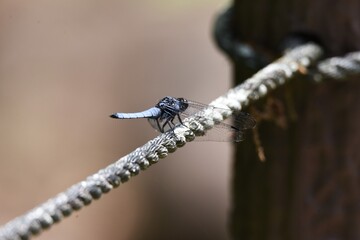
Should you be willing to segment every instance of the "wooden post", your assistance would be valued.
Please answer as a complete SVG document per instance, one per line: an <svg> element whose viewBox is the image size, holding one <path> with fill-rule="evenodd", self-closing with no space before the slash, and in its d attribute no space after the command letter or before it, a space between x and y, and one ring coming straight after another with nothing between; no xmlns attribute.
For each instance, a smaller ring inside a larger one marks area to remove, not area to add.
<svg viewBox="0 0 360 240"><path fill-rule="evenodd" d="M254 144L250 136L244 143L237 145L233 176L233 197L230 229L233 239L300 239L360 239L360 103L360 79L351 79L340 82L325 82L317 84L306 78L295 80L274 92L254 108L261 112L273 111L272 119L261 121L258 125L259 136L266 156L266 162L260 162ZM308 0L280 1L248 0L236 0L234 3L236 36L245 41L273 50L277 50L281 42L289 33L300 32L314 35L322 41L329 56L340 55L360 49L360 0L346 1L336 0L331 2L323 0L313 1ZM234 76L236 85L246 78L244 70L240 65L235 65Z"/></svg>

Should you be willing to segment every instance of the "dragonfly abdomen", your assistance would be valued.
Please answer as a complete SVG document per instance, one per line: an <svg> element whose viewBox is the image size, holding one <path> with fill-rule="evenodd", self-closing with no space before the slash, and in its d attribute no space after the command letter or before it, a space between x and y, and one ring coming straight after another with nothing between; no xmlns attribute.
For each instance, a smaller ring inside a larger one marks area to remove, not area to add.
<svg viewBox="0 0 360 240"><path fill-rule="evenodd" d="M157 118L160 116L161 112L160 108L154 107L147 110L141 112L131 113L115 113L111 115L110 116L110 117L120 119L127 119L146 118Z"/></svg>

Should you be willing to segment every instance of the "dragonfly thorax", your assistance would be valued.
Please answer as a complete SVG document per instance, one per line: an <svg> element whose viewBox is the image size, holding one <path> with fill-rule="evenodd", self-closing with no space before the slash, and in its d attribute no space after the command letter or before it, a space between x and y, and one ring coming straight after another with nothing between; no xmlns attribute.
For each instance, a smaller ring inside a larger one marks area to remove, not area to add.
<svg viewBox="0 0 360 240"><path fill-rule="evenodd" d="M188 103L186 99L182 98L177 98L166 96L168 97L165 97L161 100L159 102L156 106L157 107L164 111L169 113L176 114L180 113L184 111L188 108Z"/></svg>

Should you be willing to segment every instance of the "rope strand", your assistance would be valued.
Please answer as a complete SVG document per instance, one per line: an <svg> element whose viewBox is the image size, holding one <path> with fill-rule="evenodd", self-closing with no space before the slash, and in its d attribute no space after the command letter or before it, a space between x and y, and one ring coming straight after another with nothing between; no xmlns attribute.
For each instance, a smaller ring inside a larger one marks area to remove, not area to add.
<svg viewBox="0 0 360 240"><path fill-rule="evenodd" d="M335 57L327 59L319 63L316 70L319 72L315 76L315 80L319 81L325 78L329 79L338 80L343 80L348 78L354 75L360 74L360 52L353 52L348 54L343 57Z"/></svg>
<svg viewBox="0 0 360 240"><path fill-rule="evenodd" d="M49 228L55 223L61 221L64 217L69 216L74 212L89 204L95 199L99 199L103 193L107 193L114 188L127 181L132 177L138 175L140 170L144 170L180 147L184 146L188 141L192 141L196 135L202 135L217 122L229 117L229 113L222 113L216 112L216 108L211 108L204 112L205 119L214 121L201 121L195 117L189 118L184 121L184 126L179 126L175 128L174 133L168 132L160 135L122 158L79 183L74 185L64 192L49 200L25 214L11 221L0 228L0 240L6 240L28 239L33 235L38 234L44 230ZM295 74L301 72L301 68L307 68L314 64L322 56L322 51L319 46L312 44L308 44L296 48L286 53L282 58L266 67L240 85L228 91L225 95L218 98L211 103L222 108L227 108L233 111L239 111L244 107L266 95L268 91L276 88L293 78Z"/></svg>

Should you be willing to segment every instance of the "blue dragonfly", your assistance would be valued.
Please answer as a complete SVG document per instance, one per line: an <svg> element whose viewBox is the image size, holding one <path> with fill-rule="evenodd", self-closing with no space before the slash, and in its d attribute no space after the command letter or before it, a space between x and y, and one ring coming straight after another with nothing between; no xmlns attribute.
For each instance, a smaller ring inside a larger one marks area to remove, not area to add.
<svg viewBox="0 0 360 240"><path fill-rule="evenodd" d="M183 124L183 119L193 116L206 109L216 109L222 111L231 111L229 110L223 109L208 105L192 101L182 98L178 98L167 96L162 99L153 107L141 112L131 113L115 113L109 116L118 119L128 119L147 118L152 127L158 131L163 133L169 130L174 130L175 126L179 124ZM233 117L231 123L222 122L215 125L214 128L207 132L203 140L218 141L233 141L237 142L243 140L244 131L255 127L256 123L255 119L249 114L244 112L240 112Z"/></svg>

